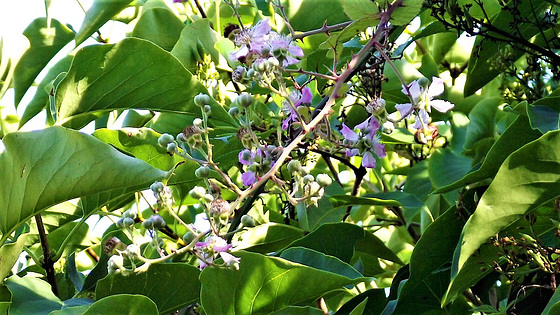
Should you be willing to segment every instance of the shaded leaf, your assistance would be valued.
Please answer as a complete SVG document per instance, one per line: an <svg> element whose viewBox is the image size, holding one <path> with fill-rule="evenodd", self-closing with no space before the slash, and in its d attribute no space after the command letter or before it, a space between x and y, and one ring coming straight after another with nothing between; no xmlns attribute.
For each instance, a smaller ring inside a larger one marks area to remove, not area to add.
<svg viewBox="0 0 560 315"><path fill-rule="evenodd" d="M158 310L156 304L147 297L141 295L123 294L118 294L120 295L108 296L93 303L83 315L95 315L99 314L116 315L149 315L158 314Z"/></svg>
<svg viewBox="0 0 560 315"><path fill-rule="evenodd" d="M0 156L0 173L5 184L0 195L0 208L3 212L0 218L0 228L4 234L4 239L24 221L48 207L73 198L115 189L121 189L125 192L131 192L147 187L156 180L167 177L167 172L155 169L144 162L125 155L94 137L60 127L52 127L36 132L17 132L9 134L3 139L5 150Z"/></svg>
<svg viewBox="0 0 560 315"><path fill-rule="evenodd" d="M241 258L240 269L236 270L217 268L205 268L199 277L202 283L201 298L201 304L207 314L260 314L272 312L291 305L295 305L307 301L312 301L327 292L341 288L345 285L354 283L358 280L352 280L345 277L305 266L274 257L268 257L258 254L239 251L235 255ZM306 285L300 286L302 279L306 279ZM297 285L298 290L294 290Z"/></svg>
<svg viewBox="0 0 560 315"><path fill-rule="evenodd" d="M348 264L335 257L323 254L317 251L302 247L293 247L283 251L280 257L287 260L314 268L340 275L352 279L364 277L358 271Z"/></svg>
<svg viewBox="0 0 560 315"><path fill-rule="evenodd" d="M122 294L141 294L151 299L157 306L160 313L168 313L193 303L199 299L200 284L198 277L200 273L199 269L191 265L180 263L168 263L164 264L152 264L146 272L124 276L122 274L110 275L99 281L96 288L96 299L101 299L110 296ZM180 283L180 288L176 285Z"/></svg>
<svg viewBox="0 0 560 315"><path fill-rule="evenodd" d="M453 261L452 277L457 277L468 258L489 238L499 232L519 218L541 204L560 195L558 187L560 180L560 131L550 132L517 150L507 158L501 167L492 183L481 199L474 214L468 220L463 230Z"/></svg>
<svg viewBox="0 0 560 315"><path fill-rule="evenodd" d="M29 277L20 278L19 276L13 276L6 279L5 284L12 294L12 303L10 307L10 314L20 315L37 314L47 314L54 310L61 309L63 302L52 293L50 285L46 282L37 278Z"/></svg>
<svg viewBox="0 0 560 315"><path fill-rule="evenodd" d="M109 1L105 0L94 0L92 5L87 11L80 29L76 35L75 41L77 46L83 42L91 35L95 32L109 20L118 13L128 6L128 4L132 2L132 0L113 0Z"/></svg>
<svg viewBox="0 0 560 315"><path fill-rule="evenodd" d="M47 64L56 54L61 49L74 38L74 34L72 30L55 19L37 18L24 30L23 34L29 39L30 47L25 52L17 63L14 74L14 95L16 107L20 102L28 88L32 85L36 77Z"/></svg>
<svg viewBox="0 0 560 315"><path fill-rule="evenodd" d="M357 308L361 304L365 302L365 307L362 313L358 314L371 315L377 315L381 314L387 302L387 298L384 289L370 289L356 296L344 304L334 315L339 315L348 314Z"/></svg>
<svg viewBox="0 0 560 315"><path fill-rule="evenodd" d="M171 51L172 54L179 59L186 69L193 72L197 69L197 62L203 61L204 54L210 55L215 64L219 64L220 54L214 47L217 41L220 39L218 33L213 30L208 19L201 19L189 25L183 29L177 42Z"/></svg>
<svg viewBox="0 0 560 315"><path fill-rule="evenodd" d="M330 25L348 21L348 17L344 13L340 0L308 1L290 0L284 3L288 19L295 30L300 31L308 31L314 29L321 28L325 22L328 25Z"/></svg>
<svg viewBox="0 0 560 315"><path fill-rule="evenodd" d="M28 234L24 234L19 236L17 240L14 242L3 245L0 249L0 282L11 273L12 268L20 256L23 250L25 244L29 235Z"/></svg>
<svg viewBox="0 0 560 315"><path fill-rule="evenodd" d="M476 142L484 138L494 136L494 123L498 107L502 102L501 98L495 97L488 98L485 98L478 102L468 115L470 120L470 121L467 127L467 132L464 145L465 149L467 149L474 145Z"/></svg>

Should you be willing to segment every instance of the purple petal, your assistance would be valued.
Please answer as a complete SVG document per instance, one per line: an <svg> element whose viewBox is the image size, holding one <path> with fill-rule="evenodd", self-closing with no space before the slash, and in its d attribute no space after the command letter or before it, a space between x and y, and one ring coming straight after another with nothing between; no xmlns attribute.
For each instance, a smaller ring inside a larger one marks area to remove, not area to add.
<svg viewBox="0 0 560 315"><path fill-rule="evenodd" d="M224 261L225 264L229 266L230 265L234 264L239 263L241 258L237 257L234 256L226 252L220 252L219 254Z"/></svg>
<svg viewBox="0 0 560 315"><path fill-rule="evenodd" d="M371 152L370 151L366 151L362 159L362 166L368 168L375 168L376 162L375 158Z"/></svg>
<svg viewBox="0 0 560 315"><path fill-rule="evenodd" d="M245 149L241 151L240 152L238 155L238 159L240 163L247 166L252 164L252 162L250 160L250 159L253 159L255 155L254 153L247 149ZM247 154L244 152L249 152L250 158L249 160L246 160L245 160L243 156Z"/></svg>
<svg viewBox="0 0 560 315"><path fill-rule="evenodd" d="M256 179L256 177L255 173L251 171L246 171L248 172L243 173L241 177L242 179L243 184L246 186L250 186L255 183Z"/></svg>
<svg viewBox="0 0 560 315"><path fill-rule="evenodd" d="M412 110L412 104L410 103L407 103L403 104L399 104L395 105L396 109L398 110L401 115L401 117L410 117L410 116L412 113L411 108Z"/></svg>
<svg viewBox="0 0 560 315"><path fill-rule="evenodd" d="M249 52L249 49L245 46L243 46L238 50L230 53L230 59L237 60L241 59L247 56Z"/></svg>
<svg viewBox="0 0 560 315"><path fill-rule="evenodd" d="M223 252L227 252L232 246L231 244L228 244L224 245L221 246L219 245L214 245L213 248L214 251L219 253Z"/></svg>
<svg viewBox="0 0 560 315"><path fill-rule="evenodd" d="M361 130L363 130L367 128L368 126L369 118L365 120L362 123L358 124L354 127L354 129Z"/></svg>
<svg viewBox="0 0 560 315"><path fill-rule="evenodd" d="M430 106L434 108L440 112L444 113L448 111L454 107L454 104L447 101L439 100L431 100L429 104L430 104Z"/></svg>
<svg viewBox="0 0 560 315"><path fill-rule="evenodd" d="M292 56L299 57L303 57L304 55L303 49L293 43L288 46L288 51Z"/></svg>
<svg viewBox="0 0 560 315"><path fill-rule="evenodd" d="M311 103L312 97L313 97L311 92L310 88L306 86L301 91L302 93L301 102L305 104L310 103Z"/></svg>
<svg viewBox="0 0 560 315"><path fill-rule="evenodd" d="M408 86L411 96L415 102L416 102L419 97L421 96L422 92L422 90L418 82L418 80L411 82ZM406 89L405 90L404 86L402 90L404 94L407 94Z"/></svg>
<svg viewBox="0 0 560 315"><path fill-rule="evenodd" d="M375 154L380 158L382 158L386 156L385 146L383 144L379 143L373 143L372 145L372 149Z"/></svg>
<svg viewBox="0 0 560 315"><path fill-rule="evenodd" d="M357 133L356 133L348 127L343 123L342 124L342 128L340 131L346 140L353 141L357 141L360 139Z"/></svg>
<svg viewBox="0 0 560 315"><path fill-rule="evenodd" d="M359 154L359 150L354 148L355 149L348 149L350 148L346 149L346 156L349 157L355 156Z"/></svg>
<svg viewBox="0 0 560 315"><path fill-rule="evenodd" d="M370 118L369 125L370 133L374 133L379 129L380 125L380 123L378 121L375 117L371 116Z"/></svg>
<svg viewBox="0 0 560 315"><path fill-rule="evenodd" d="M296 64L300 62L300 60L292 57L288 55L286 57L285 55L282 65L282 67L286 68L287 67L291 65L292 65Z"/></svg>
<svg viewBox="0 0 560 315"><path fill-rule="evenodd" d="M418 129L423 129L422 126L423 128L421 121L422 120L424 124L424 126L427 126L429 123L429 115L426 111L422 109L423 110L419 110L419 114L416 118L415 124L414 124L413 128Z"/></svg>
<svg viewBox="0 0 560 315"><path fill-rule="evenodd" d="M432 77L432 82L428 89L428 94L430 98L430 99L443 93L445 85L443 80L437 77Z"/></svg>
<svg viewBox="0 0 560 315"><path fill-rule="evenodd" d="M268 18L264 19L266 20L262 20L257 23L257 24L253 26L252 30L252 34L253 38L261 38L266 35L270 33L271 29Z"/></svg>

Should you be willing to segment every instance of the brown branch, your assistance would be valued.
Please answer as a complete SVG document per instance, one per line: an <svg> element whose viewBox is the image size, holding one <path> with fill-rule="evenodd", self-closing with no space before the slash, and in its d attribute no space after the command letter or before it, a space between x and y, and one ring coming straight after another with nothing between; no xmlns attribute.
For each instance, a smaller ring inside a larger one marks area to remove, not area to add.
<svg viewBox="0 0 560 315"><path fill-rule="evenodd" d="M47 282L51 285L51 289L54 294L58 297L60 297L55 275L54 264L51 253L49 247L46 233L40 212L35 216L43 254L42 262L42 266L45 270L47 279Z"/></svg>

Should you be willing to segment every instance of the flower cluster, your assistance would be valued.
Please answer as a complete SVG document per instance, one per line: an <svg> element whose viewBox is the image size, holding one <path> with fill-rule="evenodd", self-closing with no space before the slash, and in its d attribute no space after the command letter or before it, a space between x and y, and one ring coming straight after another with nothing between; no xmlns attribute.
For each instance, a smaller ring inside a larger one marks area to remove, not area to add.
<svg viewBox="0 0 560 315"><path fill-rule="evenodd" d="M288 99L284 101L283 106L283 110L288 116L282 123L282 129L286 130L291 123L299 121L298 116L298 112L296 112L300 106L311 103L312 97L311 91L309 87L304 87L301 91L295 89L290 92Z"/></svg>
<svg viewBox="0 0 560 315"><path fill-rule="evenodd" d="M206 267L213 262L215 258L219 255L223 260L226 266L230 267L233 269L238 269L239 267L240 258L234 256L228 253L232 246L232 245L227 243L223 238L216 236L212 235L207 237L205 241L196 243L196 250L199 255L198 261L199 263L199 268L202 269Z"/></svg>
<svg viewBox="0 0 560 315"><path fill-rule="evenodd" d="M444 83L442 79L433 76L431 85L429 85L429 80L426 78L422 78L411 83L406 87L403 86L402 92L406 94L410 93L411 103L399 104L395 106L400 113L402 117L411 117L414 111L417 110L417 115L413 127L418 130L423 130L429 123L429 115L432 107L441 112L444 113L448 111L454 107L454 104L447 101L439 100L433 100L434 97L444 93Z"/></svg>
<svg viewBox="0 0 560 315"><path fill-rule="evenodd" d="M342 126L341 132L344 137L343 143L347 146L346 152L346 156L350 157L360 155L362 155L362 166L369 168L374 168L376 164L374 154L380 158L385 157L386 154L384 145L380 143L376 134L379 129L380 125L378 121L375 117L371 116L361 123L355 126L356 132L343 123Z"/></svg>
<svg viewBox="0 0 560 315"><path fill-rule="evenodd" d="M238 156L239 162L243 165L248 166L248 170L242 174L242 181L245 186L249 186L255 183L259 174L262 174L270 169L274 164L278 156L281 152L281 148L278 148L272 145L271 145L259 148L254 151L247 149L241 151Z"/></svg>
<svg viewBox="0 0 560 315"><path fill-rule="evenodd" d="M251 65L255 60L265 60L270 58L274 58L278 60L280 65L284 67L298 63L297 57L304 57L303 50L294 43L290 37L279 34L271 30L268 18L260 21L252 27L243 29L237 31L234 37L234 43L241 48L230 54L231 59L240 61Z"/></svg>

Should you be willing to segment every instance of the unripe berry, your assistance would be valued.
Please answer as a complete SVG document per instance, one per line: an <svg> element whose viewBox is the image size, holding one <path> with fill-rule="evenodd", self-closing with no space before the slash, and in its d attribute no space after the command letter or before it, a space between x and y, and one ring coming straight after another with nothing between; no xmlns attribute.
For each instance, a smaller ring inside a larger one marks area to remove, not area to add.
<svg viewBox="0 0 560 315"><path fill-rule="evenodd" d="M183 132L179 133L176 137L176 141L183 143L187 141L187 139Z"/></svg>
<svg viewBox="0 0 560 315"><path fill-rule="evenodd" d="M147 220L143 222L142 221L142 225L145 229L152 230L154 227L154 222L150 219Z"/></svg>
<svg viewBox="0 0 560 315"><path fill-rule="evenodd" d="M164 187L163 183L158 181L155 181L150 187L150 189L154 192L159 192L163 191Z"/></svg>
<svg viewBox="0 0 560 315"><path fill-rule="evenodd" d="M322 187L324 187L328 186L332 184L332 180L329 175L325 174L318 174L316 180L318 184Z"/></svg>
<svg viewBox="0 0 560 315"><path fill-rule="evenodd" d="M122 216L124 217L122 218L127 218L127 217L132 219L136 219L137 217L137 211L135 210L130 209L130 210L125 211Z"/></svg>
<svg viewBox="0 0 560 315"><path fill-rule="evenodd" d="M208 177L210 174L210 168L206 166L201 166L195 170L195 176L199 178L208 178Z"/></svg>
<svg viewBox="0 0 560 315"><path fill-rule="evenodd" d="M157 229L161 229L165 227L166 225L166 224L162 217L158 215L153 215L149 218L154 222L154 228Z"/></svg>
<svg viewBox="0 0 560 315"><path fill-rule="evenodd" d="M162 147L167 147L169 143L173 143L174 141L174 139L172 135L165 133L158 138L158 144Z"/></svg>
<svg viewBox="0 0 560 315"><path fill-rule="evenodd" d="M243 215L241 218L241 224L246 227L253 227L255 226L255 222L253 218L249 215Z"/></svg>
<svg viewBox="0 0 560 315"><path fill-rule="evenodd" d="M134 219L127 217L125 219L124 217L122 223L124 227L130 227L134 225Z"/></svg>
<svg viewBox="0 0 560 315"><path fill-rule="evenodd" d="M305 183L306 184L315 180L313 176L314 175L309 174L307 176L306 174L303 178L303 183Z"/></svg>
<svg viewBox="0 0 560 315"><path fill-rule="evenodd" d="M253 98L250 94L246 93L243 93L237 97L234 102L240 106L245 107L249 107L253 102Z"/></svg>
<svg viewBox="0 0 560 315"><path fill-rule="evenodd" d="M228 110L228 114L231 116L235 116L239 115L239 108L237 107L232 107Z"/></svg>
<svg viewBox="0 0 560 315"><path fill-rule="evenodd" d="M287 168L290 173L293 173L301 171L302 166L300 161L296 160L292 160L288 163Z"/></svg>
<svg viewBox="0 0 560 315"><path fill-rule="evenodd" d="M195 199L199 199L203 198L206 193L206 189L205 188L198 186L196 186L192 188L189 193L191 197Z"/></svg>
<svg viewBox="0 0 560 315"><path fill-rule="evenodd" d="M210 96L206 94L201 93L194 97L194 102L197 106L202 107L203 107L209 104L211 100L210 101Z"/></svg>
<svg viewBox="0 0 560 315"><path fill-rule="evenodd" d="M167 148L167 152L172 153L170 152L175 152L177 148L175 143L173 142L168 144L166 150Z"/></svg>
<svg viewBox="0 0 560 315"><path fill-rule="evenodd" d="M204 107L204 111L208 114L211 114L211 106L209 105L205 105Z"/></svg>
<svg viewBox="0 0 560 315"><path fill-rule="evenodd" d="M196 127L200 128L202 127L202 123L203 123L202 119L198 118L195 118L193 121L193 125Z"/></svg>
<svg viewBox="0 0 560 315"><path fill-rule="evenodd" d="M182 238L185 243L188 244L189 244L195 239L196 235L190 231L189 231L185 234L184 234Z"/></svg>

